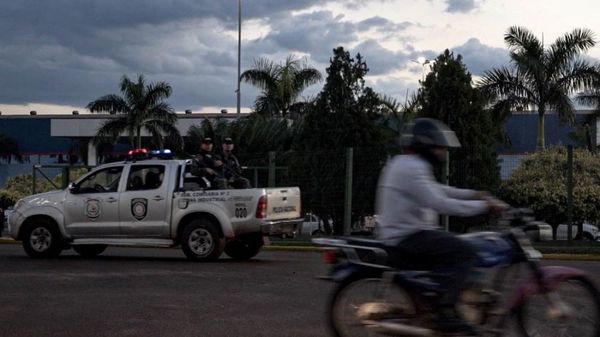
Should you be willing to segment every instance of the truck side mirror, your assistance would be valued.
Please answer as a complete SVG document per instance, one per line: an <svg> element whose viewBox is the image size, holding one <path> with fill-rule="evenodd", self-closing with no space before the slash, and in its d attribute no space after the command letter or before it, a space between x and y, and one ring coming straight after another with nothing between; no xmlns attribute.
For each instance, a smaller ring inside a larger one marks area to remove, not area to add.
<svg viewBox="0 0 600 337"><path fill-rule="evenodd" d="M76 184L72 183L71 182L68 186L69 191L73 194L77 194L79 190L78 186Z"/></svg>

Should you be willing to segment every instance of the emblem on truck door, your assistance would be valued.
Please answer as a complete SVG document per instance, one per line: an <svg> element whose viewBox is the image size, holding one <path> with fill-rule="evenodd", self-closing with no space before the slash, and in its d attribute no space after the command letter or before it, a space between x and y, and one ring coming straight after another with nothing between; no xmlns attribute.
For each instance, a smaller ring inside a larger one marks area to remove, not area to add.
<svg viewBox="0 0 600 337"><path fill-rule="evenodd" d="M85 208L86 215L90 220L94 220L98 218L100 214L100 204L99 200L93 199L88 199L86 203L86 210Z"/></svg>
<svg viewBox="0 0 600 337"><path fill-rule="evenodd" d="M141 198L135 198L131 200L131 212L135 219L140 220L141 220L146 217L147 209L147 199Z"/></svg>

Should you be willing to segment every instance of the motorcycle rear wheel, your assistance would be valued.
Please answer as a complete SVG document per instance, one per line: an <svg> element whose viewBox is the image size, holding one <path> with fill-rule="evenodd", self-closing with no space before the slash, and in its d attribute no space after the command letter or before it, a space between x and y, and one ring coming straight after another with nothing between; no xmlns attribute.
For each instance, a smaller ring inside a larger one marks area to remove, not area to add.
<svg viewBox="0 0 600 337"><path fill-rule="evenodd" d="M523 304L516 310L516 320L518 331L522 336L533 337L549 337L553 336L576 337L600 337L600 293L590 280L584 277L574 277L564 280L554 291L572 312L565 318L555 318L549 316L549 301L542 295L538 295L527 298Z"/></svg>
<svg viewBox="0 0 600 337"><path fill-rule="evenodd" d="M401 310L405 315L394 314L394 319L400 320L404 319L408 321L410 316L414 316L416 311L414 303L408 294L396 284L391 287L380 278L359 278L341 283L335 290L330 300L328 307L328 321L331 334L336 337L345 337L376 336L375 332L369 329L365 323L368 319L364 312L375 305L393 306L395 310Z"/></svg>

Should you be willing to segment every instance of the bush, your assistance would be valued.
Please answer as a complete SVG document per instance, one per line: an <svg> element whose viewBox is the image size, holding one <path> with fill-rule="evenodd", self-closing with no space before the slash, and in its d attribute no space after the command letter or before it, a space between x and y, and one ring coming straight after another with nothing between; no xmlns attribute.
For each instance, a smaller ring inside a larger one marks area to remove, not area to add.
<svg viewBox="0 0 600 337"><path fill-rule="evenodd" d="M32 189L32 177L31 173L26 175L20 175L9 178L6 182L4 189L0 189L0 208L5 208L13 205L19 199L31 195ZM41 193L56 190L55 185L59 187L62 185L62 176L60 175L53 179L54 185L49 182L45 179L40 177L36 180L36 193ZM70 170L70 182L75 180L88 171L84 169Z"/></svg>
<svg viewBox="0 0 600 337"><path fill-rule="evenodd" d="M520 166L501 186L500 197L514 206L531 208L535 213L536 217L545 221L555 228L558 224L567 222L567 150L563 148L552 148L532 155L522 162ZM576 149L573 156L573 182L574 180L572 218L574 223L579 224L585 222L596 223L600 222L600 209L596 206L600 204L600 157L582 149Z"/></svg>
<svg viewBox="0 0 600 337"><path fill-rule="evenodd" d="M14 192L8 190L2 189L0 189L0 207L1 209L5 209L9 207L9 206L13 206L19 198L19 196ZM1 223L2 219L0 219Z"/></svg>

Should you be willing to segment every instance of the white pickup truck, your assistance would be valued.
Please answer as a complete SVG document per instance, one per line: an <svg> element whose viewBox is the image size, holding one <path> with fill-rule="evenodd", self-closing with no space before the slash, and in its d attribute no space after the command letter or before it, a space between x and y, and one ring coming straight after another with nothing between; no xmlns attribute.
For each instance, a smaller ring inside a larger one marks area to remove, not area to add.
<svg viewBox="0 0 600 337"><path fill-rule="evenodd" d="M196 183L197 179L189 174L190 160L144 160L113 163L100 166L70 185L68 189L33 195L19 200L8 220L8 229L11 237L22 241L26 253L32 257L51 257L59 255L62 250L71 247L80 255L88 257L100 254L109 246L181 247L186 256L192 260L217 260L223 251L234 259L247 259L256 255L263 245L263 236L295 233L302 221L300 210L300 190L296 187L213 190L204 190Z"/></svg>

